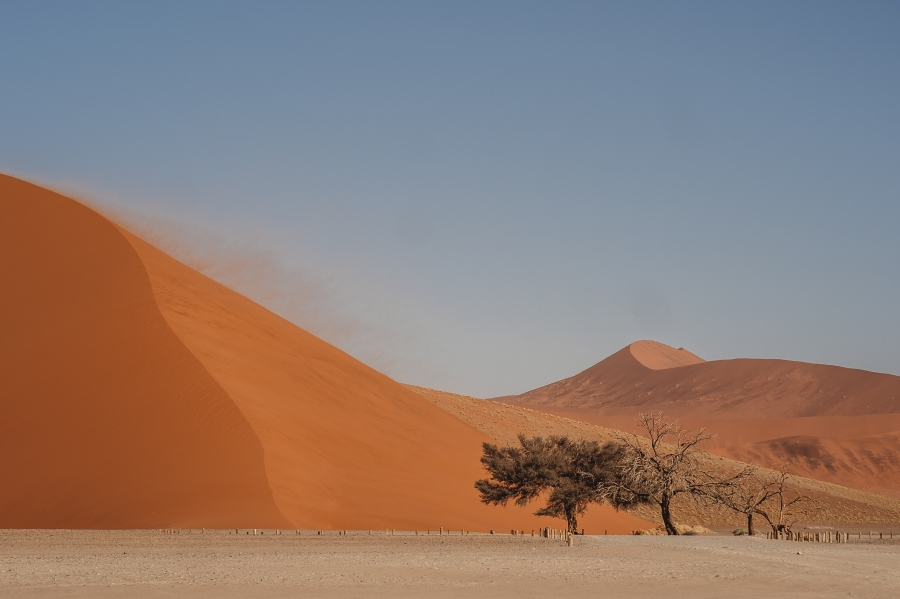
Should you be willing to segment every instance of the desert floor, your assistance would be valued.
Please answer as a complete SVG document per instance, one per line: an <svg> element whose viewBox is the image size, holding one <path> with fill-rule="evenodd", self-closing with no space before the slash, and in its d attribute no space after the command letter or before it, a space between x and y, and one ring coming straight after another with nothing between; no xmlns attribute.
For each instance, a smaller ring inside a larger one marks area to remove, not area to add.
<svg viewBox="0 0 900 599"><path fill-rule="evenodd" d="M560 541L510 535L426 536L351 533L347 535L305 533L252 535L213 531L169 535L154 531L41 531L0 531L0 594L4 597L327 597L600 597L730 597L897 597L900 590L900 535L896 541L856 541L841 545L783 542L722 535L669 538L661 537L601 536L578 537L573 548Z"/></svg>

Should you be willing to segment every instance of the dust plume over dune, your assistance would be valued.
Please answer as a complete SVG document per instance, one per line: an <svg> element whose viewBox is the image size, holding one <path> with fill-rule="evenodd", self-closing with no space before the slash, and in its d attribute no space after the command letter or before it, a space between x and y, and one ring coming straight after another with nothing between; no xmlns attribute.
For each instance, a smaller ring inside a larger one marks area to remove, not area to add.
<svg viewBox="0 0 900 599"><path fill-rule="evenodd" d="M111 200L115 194L103 194L102 201L76 194L75 198L181 262L239 293L383 372L399 377L420 379L441 375L440 363L428 351L421 331L429 329L428 316L422 314L422 307L402 297L399 291L383 280L361 275L359 267L351 261L323 255L305 243L302 232L273 230L270 225L260 228L252 223L229 223L214 225L185 216L162 215Z"/></svg>
<svg viewBox="0 0 900 599"><path fill-rule="evenodd" d="M151 214L134 208L85 200L79 196L79 200L152 245L190 267L262 305L297 325L339 346L348 346L373 333L372 329L343 308L344 299L339 276L288 266L280 253L267 247L263 241L263 233L240 234L189 220Z"/></svg>

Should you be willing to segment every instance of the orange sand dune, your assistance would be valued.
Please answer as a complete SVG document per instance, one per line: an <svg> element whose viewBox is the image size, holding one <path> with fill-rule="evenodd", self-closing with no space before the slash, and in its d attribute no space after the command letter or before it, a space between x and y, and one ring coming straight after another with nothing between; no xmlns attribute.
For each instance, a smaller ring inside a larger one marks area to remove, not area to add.
<svg viewBox="0 0 900 599"><path fill-rule="evenodd" d="M517 508L489 508L480 504L472 482L483 475L479 465L480 444L492 438L409 390L249 300L180 263L73 200L10 177L0 176L0 451L0 527L78 528L195 527L405 528L530 529L554 523ZM628 532L642 522L626 514L606 513L601 524L611 532Z"/></svg>
<svg viewBox="0 0 900 599"><path fill-rule="evenodd" d="M741 359L706 362L652 370L638 360L629 346L597 364L572 377L518 396L516 402L564 408L587 408L609 410L655 409L662 407L673 414L706 418L789 418L832 415L851 416L900 413L900 377L840 367L779 360Z"/></svg>
<svg viewBox="0 0 900 599"><path fill-rule="evenodd" d="M501 400L608 427L632 430L637 413L661 411L691 428L705 426L719 437L708 445L712 452L735 459L777 468L783 461L797 474L857 488L900 496L900 462L894 441L900 433L900 377L845 368L778 360L739 359L705 362L690 353L655 342L639 341L577 375L515 397L505 397Z"/></svg>

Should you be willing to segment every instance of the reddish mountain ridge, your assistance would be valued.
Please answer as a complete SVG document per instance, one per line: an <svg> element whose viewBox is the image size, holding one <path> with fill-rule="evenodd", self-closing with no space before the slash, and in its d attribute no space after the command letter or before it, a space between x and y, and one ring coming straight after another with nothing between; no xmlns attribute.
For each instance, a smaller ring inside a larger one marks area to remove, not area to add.
<svg viewBox="0 0 900 599"><path fill-rule="evenodd" d="M900 496L900 377L854 369L781 360L741 359L707 362L685 350L672 348L654 341L638 341L575 376L502 401L611 427L630 428L637 413L661 411L690 427L705 426L719 437L709 446L716 454L773 467L784 461L798 474L857 488Z"/></svg>

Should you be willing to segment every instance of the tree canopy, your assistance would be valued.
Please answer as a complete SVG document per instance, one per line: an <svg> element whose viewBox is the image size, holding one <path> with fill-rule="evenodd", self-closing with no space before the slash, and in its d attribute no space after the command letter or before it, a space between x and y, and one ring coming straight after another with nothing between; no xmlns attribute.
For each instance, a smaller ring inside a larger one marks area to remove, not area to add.
<svg viewBox="0 0 900 599"><path fill-rule="evenodd" d="M481 461L491 478L476 481L475 486L480 493L482 502L491 505L505 505L512 499L517 505L524 506L546 493L546 505L535 512L536 515L566 519L568 530L576 534L578 517L584 514L591 503L602 503L605 499L599 490L612 483L624 448L619 444L611 441L603 445L595 441L573 440L566 436L534 437L518 436L519 446L502 447L484 442Z"/></svg>

